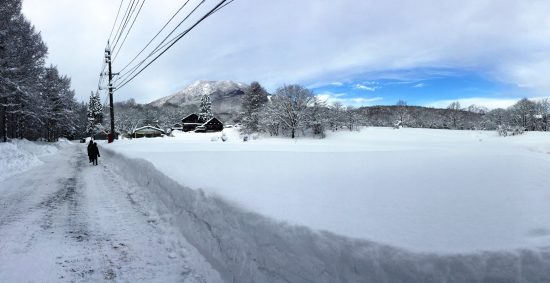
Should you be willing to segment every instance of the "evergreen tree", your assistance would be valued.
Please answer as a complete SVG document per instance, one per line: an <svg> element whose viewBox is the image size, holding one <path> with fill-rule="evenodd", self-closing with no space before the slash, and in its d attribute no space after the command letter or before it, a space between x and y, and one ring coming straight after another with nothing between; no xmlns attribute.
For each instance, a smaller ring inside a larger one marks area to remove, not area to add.
<svg viewBox="0 0 550 283"><path fill-rule="evenodd" d="M39 123L41 112L37 109L33 109L38 96L38 84L47 51L47 49L40 36L22 14L20 0L5 0L0 5L0 120L2 137L5 142L8 136L20 138L24 137L28 131L39 126L29 127L28 122Z"/></svg>
<svg viewBox="0 0 550 283"><path fill-rule="evenodd" d="M199 117L199 121L205 122L212 118L213 116L211 108L211 101L209 95L203 95L201 98Z"/></svg>
<svg viewBox="0 0 550 283"><path fill-rule="evenodd" d="M242 122L245 131L249 133L254 132L259 132L260 128L259 126L260 122L260 112L265 103L268 101L267 93L263 87L256 81L251 83L251 84L245 92L243 104L243 110L244 110Z"/></svg>
<svg viewBox="0 0 550 283"><path fill-rule="evenodd" d="M99 92L91 92L87 112L87 122L86 131L87 135L93 136L94 135L104 127L102 127L103 119L103 106L102 108Z"/></svg>
<svg viewBox="0 0 550 283"><path fill-rule="evenodd" d="M70 89L71 82L68 77L59 75L57 68L51 66L47 68L44 66L47 53L47 48L40 35L26 18L21 14L21 0L4 0L0 6L0 131L2 140L6 141L8 137L19 138L37 139L41 137L53 141L62 136L73 135L76 130L75 126L76 116L76 102L74 98L74 91Z"/></svg>

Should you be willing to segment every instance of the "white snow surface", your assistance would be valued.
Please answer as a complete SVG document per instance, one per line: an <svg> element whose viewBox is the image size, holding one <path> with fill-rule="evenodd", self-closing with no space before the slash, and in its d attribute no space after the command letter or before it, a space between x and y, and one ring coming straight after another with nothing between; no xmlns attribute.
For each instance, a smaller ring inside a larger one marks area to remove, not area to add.
<svg viewBox="0 0 550 283"><path fill-rule="evenodd" d="M546 248L521 248L510 250L445 254L426 252L413 252L362 239L355 239L301 226L285 224L275 215L266 217L252 211L249 204L228 198L220 193L209 193L184 186L168 177L149 161L127 157L128 153L120 153L125 143L118 141L109 145L99 142L101 154L98 167L90 165L85 154L86 144L75 144L58 148L60 152L42 158L43 164L11 176L0 183L0 282L282 282L550 282L550 250ZM217 152L208 147L218 147L217 156L222 152L239 152L238 133L228 131L229 141L225 143L213 138L220 134L183 134L175 138L133 140L126 143L129 152L135 152L131 145L141 143L140 148L171 150L178 159L190 151L176 152L167 144L179 140L182 148L194 143L206 157ZM260 139L243 144L242 148L256 148L247 152L264 153L275 145L296 149L302 153L326 154L319 150L328 144L357 144L357 137L386 129L369 129L362 133L345 133L334 135L325 141L309 140ZM526 147L530 153L541 155L547 147L540 142L546 135L503 141L511 147ZM531 231L533 237L546 237L544 229ZM325 216L340 207L325 207ZM282 179L271 177L259 183ZM208 169L209 165L202 163L201 171ZM226 145L234 150L218 150ZM402 137L414 133L395 133ZM479 133L470 132L477 140ZM324 145L315 149L319 142ZM448 141L458 139L451 136ZM308 146L295 147L303 143Z"/></svg>
<svg viewBox="0 0 550 283"><path fill-rule="evenodd" d="M162 205L152 201L151 192L136 182L119 174L117 163L112 162L108 155L99 159L100 166L91 166L85 153L87 144L67 144L55 154L43 157L42 164L0 181L0 273L0 282L223 282L219 275L196 249L186 241L179 231L170 225L166 215L159 215L156 209ZM28 142L24 142L23 149L38 150L44 144L35 144L36 148Z"/></svg>
<svg viewBox="0 0 550 283"><path fill-rule="evenodd" d="M59 148L67 144L66 139L56 143L44 143L32 142L25 140L14 139L7 143L0 143L0 181L17 173L22 172L36 166L43 164L40 158L46 156L54 154L58 152Z"/></svg>
<svg viewBox="0 0 550 283"><path fill-rule="evenodd" d="M182 185L202 190L244 210L258 213L274 219L354 238L369 240L417 252L463 253L550 247L550 133L527 133L522 136L502 138L493 132L408 129L367 128L359 132L340 132L331 134L325 139L302 138L297 140L265 137L243 143L236 129L224 129L230 140L211 142L221 134L180 133L173 138L156 138L118 141L106 147L126 156L148 160L161 172Z"/></svg>

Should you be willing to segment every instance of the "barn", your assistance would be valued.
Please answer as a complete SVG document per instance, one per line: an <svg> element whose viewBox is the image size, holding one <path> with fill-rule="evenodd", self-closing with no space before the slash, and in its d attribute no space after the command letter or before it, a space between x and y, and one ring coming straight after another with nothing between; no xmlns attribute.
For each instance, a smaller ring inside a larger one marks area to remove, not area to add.
<svg viewBox="0 0 550 283"><path fill-rule="evenodd" d="M184 132L191 131L195 130L196 127L203 124L202 120L201 122L198 115L194 113L192 114L191 114L182 119L182 129Z"/></svg>
<svg viewBox="0 0 550 283"><path fill-rule="evenodd" d="M136 129L132 132L132 137L136 138L149 137L159 137L165 134L165 133L162 129L148 125L148 126L141 127Z"/></svg>
<svg viewBox="0 0 550 283"><path fill-rule="evenodd" d="M206 121L200 119L199 115L194 113L189 115L182 119L182 128L184 132L190 131L194 131L200 126L197 132L214 131L223 131L223 123L218 119L214 117Z"/></svg>
<svg viewBox="0 0 550 283"><path fill-rule="evenodd" d="M201 125L204 126L206 129L206 131L216 132L218 131L222 131L224 127L223 124L217 118L213 117L203 124Z"/></svg>

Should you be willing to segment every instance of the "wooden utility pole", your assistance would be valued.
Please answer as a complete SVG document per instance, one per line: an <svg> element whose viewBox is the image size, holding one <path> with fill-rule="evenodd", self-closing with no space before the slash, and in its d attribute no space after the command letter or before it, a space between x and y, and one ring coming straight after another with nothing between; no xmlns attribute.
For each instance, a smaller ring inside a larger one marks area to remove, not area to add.
<svg viewBox="0 0 550 283"><path fill-rule="evenodd" d="M113 76L111 62L111 54L110 45L108 45L105 51L105 55L106 61L108 64L108 76L109 80L108 85L109 96L110 108L110 135L108 141L110 143L114 141L115 137L114 117L113 100L113 89L112 80Z"/></svg>

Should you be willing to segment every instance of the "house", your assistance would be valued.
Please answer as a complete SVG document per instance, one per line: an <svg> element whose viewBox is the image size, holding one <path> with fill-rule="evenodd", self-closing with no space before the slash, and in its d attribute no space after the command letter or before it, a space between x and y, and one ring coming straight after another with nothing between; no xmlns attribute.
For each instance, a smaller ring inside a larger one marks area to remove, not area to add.
<svg viewBox="0 0 550 283"><path fill-rule="evenodd" d="M135 129L132 133L132 137L136 138L147 137L159 137L165 134L165 133L162 129L148 125L146 126Z"/></svg>
<svg viewBox="0 0 550 283"><path fill-rule="evenodd" d="M182 130L185 132L190 131L194 131L196 127L203 124L203 121L200 121L199 117L197 114L193 113L194 114L191 114L182 119Z"/></svg>
<svg viewBox="0 0 550 283"><path fill-rule="evenodd" d="M223 123L222 123L216 118L214 117L210 119L203 124L201 125L206 128L206 131L214 131L212 132L222 131L224 127Z"/></svg>
<svg viewBox="0 0 550 283"><path fill-rule="evenodd" d="M202 121L197 114L191 114L182 119L182 128L184 132L199 130L196 132L205 132L210 131L208 132L222 131L224 127L222 122L218 119L214 117L206 121Z"/></svg>

